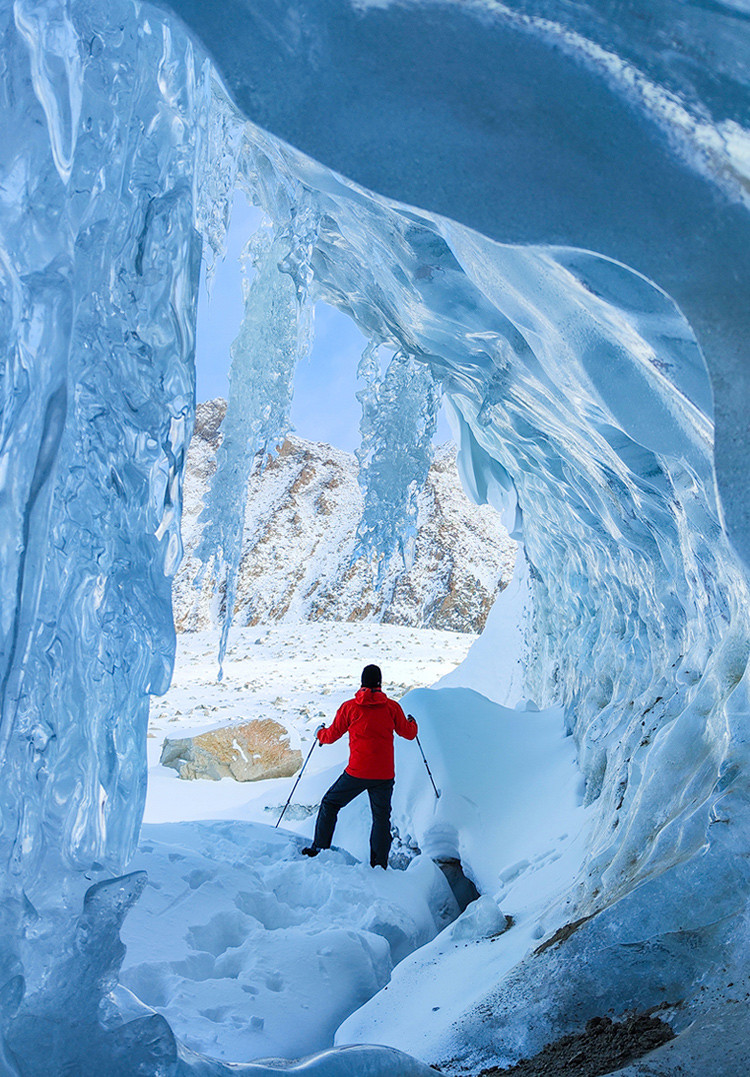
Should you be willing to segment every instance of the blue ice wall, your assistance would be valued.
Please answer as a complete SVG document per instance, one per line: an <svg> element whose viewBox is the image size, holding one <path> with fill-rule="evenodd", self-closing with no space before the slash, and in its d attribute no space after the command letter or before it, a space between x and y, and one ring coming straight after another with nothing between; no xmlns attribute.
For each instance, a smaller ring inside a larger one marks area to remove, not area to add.
<svg viewBox="0 0 750 1077"><path fill-rule="evenodd" d="M0 853L2 857L0 970L4 1031L11 1015L21 1021L17 1053L30 1064L34 1042L51 1073L68 1068L62 1034L57 1056L42 1031L42 1014L64 1009L59 985L67 984L71 1003L60 1023L92 1020L119 950L115 933L110 950L92 945L77 979L70 965L84 927L74 927L91 869L121 871L136 842L145 794L145 743L149 693L163 691L169 682L174 645L169 581L181 557L179 526L182 470L192 427L194 311L200 252L195 231L196 172L202 131L201 63L180 27L137 15L132 4L21 3L0 5L3 42L0 229L1 233L0 501L2 608L0 620ZM3 1074L17 1072L2 1049ZM111 909L125 901L115 885Z"/></svg>

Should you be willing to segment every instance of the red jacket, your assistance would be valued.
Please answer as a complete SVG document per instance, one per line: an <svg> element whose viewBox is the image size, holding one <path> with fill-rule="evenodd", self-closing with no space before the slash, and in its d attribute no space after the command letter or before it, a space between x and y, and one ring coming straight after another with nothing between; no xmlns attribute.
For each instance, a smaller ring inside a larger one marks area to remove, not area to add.
<svg viewBox="0 0 750 1077"><path fill-rule="evenodd" d="M363 779L393 779L395 775L393 732L411 741L417 736L418 729L415 721L408 720L399 704L389 698L379 689L360 688L354 699L346 701L339 709L331 726L318 731L318 739L321 744L331 744L341 738L345 732L349 733L350 756L346 771L351 776Z"/></svg>

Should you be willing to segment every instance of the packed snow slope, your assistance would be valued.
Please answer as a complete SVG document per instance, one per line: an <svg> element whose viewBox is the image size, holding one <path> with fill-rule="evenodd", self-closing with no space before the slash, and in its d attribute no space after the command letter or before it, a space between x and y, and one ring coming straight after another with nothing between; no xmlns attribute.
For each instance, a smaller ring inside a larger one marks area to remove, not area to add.
<svg viewBox="0 0 750 1077"><path fill-rule="evenodd" d="M248 485L234 613L236 625L277 622L370 620L463 632L480 632L496 596L512 577L516 548L492 507L472 504L461 488L455 464L455 446L439 446L418 499L413 562L407 566L398 550L391 555L377 587L369 559L355 554L358 528L364 509L355 456L328 445L306 441L290 434L273 459L253 468ZM185 555L172 587L177 631L207 630L221 618L221 597L213 572L201 573L201 562L195 555L205 523L201 518L206 491L216 470L217 445L227 402L218 400L197 405L196 424L187 459L182 526Z"/></svg>
<svg viewBox="0 0 750 1077"><path fill-rule="evenodd" d="M525 659L524 697L561 716L582 779L588 831L563 877L541 888L540 939L489 951L469 997L421 1026L419 1050L463 1072L515 1060L597 1015L666 1005L678 1037L654 1062L667 1074L710 1068L744 1073L748 937L749 595L747 465L748 218L746 201L747 17L732 4L634 6L466 4L321 0L313 5L249 0L227 9L181 2L193 39L170 10L122 1L17 2L0 6L4 47L0 212L3 319L0 613L0 788L2 1065L14 1074L87 1073L228 1073L225 1063L189 1053L165 1023L113 991L122 959L119 926L145 886L142 874L121 875L136 847L146 792L148 696L167 689L175 651L170 584L179 563L182 483L194 412L194 332L201 240L218 257L236 186L264 210L268 222L250 242L244 317L234 345L225 437L208 503L203 561L223 560L230 608L241 554L245 483L255 457L286 433L295 365L309 345L314 301L323 298L351 316L371 342L360 361L364 524L357 537L377 565L396 547L407 554L441 394L454 415L463 484L477 502L494 504L522 539L511 650ZM506 732L514 716L473 700L468 671L459 695L420 694L421 716L445 765L462 759L463 721ZM424 1065L375 1047L322 1054L305 1073L424 1074ZM468 659L498 706L518 703L515 660L491 686L492 657L507 646L499 610ZM445 838L473 847L470 828L495 802L468 811L465 788L441 821ZM403 1044L404 1028L379 994L352 1026ZM488 750L476 783L477 801L486 800L500 742ZM699 72L707 37L715 60L707 77ZM421 985L436 966L413 956ZM222 69L224 88L205 56L204 43ZM558 758L552 738L540 741L547 761ZM394 355L385 371L377 363L382 345ZM420 804L406 801L404 812L423 820ZM542 812L554 835L555 803Z"/></svg>
<svg viewBox="0 0 750 1077"><path fill-rule="evenodd" d="M339 705L353 694L364 657L377 657L385 673L387 694L399 699L414 686L432 682L461 661L474 637L463 634L362 622L288 623L233 630L222 681L216 683L217 630L180 634L173 683L165 697L153 701L149 729L149 787L139 853L131 868L144 868L150 883L125 923L123 937L128 949L120 982L166 1019L187 1046L228 1060L272 1056L300 1056L331 1046L340 1023L388 983L394 966L456 918L459 912L446 880L428 856L415 856L418 831L393 846L403 870L373 872L369 867L369 807L363 797L342 813L336 832L337 851L311 861L300 856L299 847L309 842L320 797L347 763L346 741L314 751L280 829L273 830L295 779L239 782L232 779L185 781L159 762L164 735L179 736L264 715L281 721L307 757L317 726L332 719ZM399 763L400 782L414 784L416 797L431 790L415 744ZM556 733L563 748L572 753L558 719Z"/></svg>
<svg viewBox="0 0 750 1077"><path fill-rule="evenodd" d="M311 863L299 853L304 842L285 831L229 819L146 826L134 869L147 871L150 882L133 916L129 917L122 937L129 950L120 983L169 1021L174 1031L188 1047L232 1061L271 1057L299 1058L330 1047L341 1022L388 983L393 965L430 940L458 914L455 901L442 871L426 857L415 858L407 871L377 872L343 852L334 851Z"/></svg>

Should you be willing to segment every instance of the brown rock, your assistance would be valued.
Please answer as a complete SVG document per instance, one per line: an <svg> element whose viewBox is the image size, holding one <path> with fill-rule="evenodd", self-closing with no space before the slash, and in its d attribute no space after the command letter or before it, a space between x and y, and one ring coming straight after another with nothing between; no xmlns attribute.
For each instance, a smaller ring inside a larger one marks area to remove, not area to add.
<svg viewBox="0 0 750 1077"><path fill-rule="evenodd" d="M254 781L270 778L288 777L296 773L302 765L301 751L289 748L289 731L279 723L271 719L261 719L212 730L194 737L165 739L160 760L161 764L176 769L180 778L218 780L223 777L231 777L238 781Z"/></svg>

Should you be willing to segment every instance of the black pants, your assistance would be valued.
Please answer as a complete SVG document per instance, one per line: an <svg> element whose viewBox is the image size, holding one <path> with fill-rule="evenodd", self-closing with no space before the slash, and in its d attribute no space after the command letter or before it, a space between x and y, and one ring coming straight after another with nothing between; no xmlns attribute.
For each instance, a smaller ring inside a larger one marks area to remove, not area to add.
<svg viewBox="0 0 750 1077"><path fill-rule="evenodd" d="M330 848L339 810L367 789L369 797L372 816L372 825L370 837L371 865L386 868L391 842L390 820L392 795L394 784L394 779L363 779L351 776L345 770L323 797L316 822L314 841L314 846L321 849Z"/></svg>

